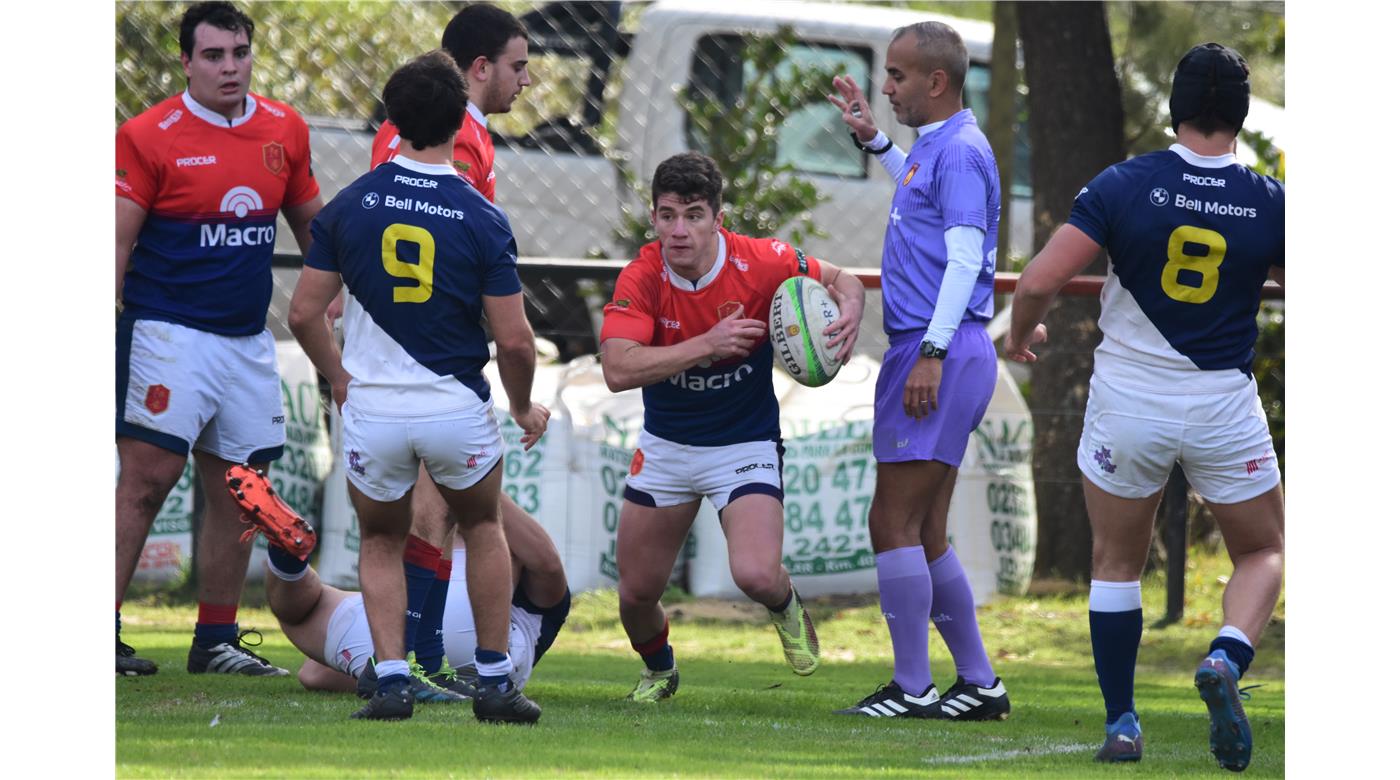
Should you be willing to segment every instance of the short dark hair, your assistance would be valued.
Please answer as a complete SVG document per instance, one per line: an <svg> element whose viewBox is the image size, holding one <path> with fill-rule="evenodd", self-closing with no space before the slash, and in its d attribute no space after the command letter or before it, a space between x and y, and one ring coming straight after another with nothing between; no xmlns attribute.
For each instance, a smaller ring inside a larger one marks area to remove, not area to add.
<svg viewBox="0 0 1400 780"><path fill-rule="evenodd" d="M182 18L179 34L179 43L182 54L189 58L193 56L195 30L198 25L203 23L232 32L245 31L250 45L253 41L255 26L254 21L230 2L200 2L189 7Z"/></svg>
<svg viewBox="0 0 1400 780"><path fill-rule="evenodd" d="M484 56L489 61L494 61L501 55L509 41L516 37L528 38L526 29L516 17L508 12L487 3L477 3L468 6L459 11L444 28L441 45L452 57L460 69L467 70L477 57Z"/></svg>
<svg viewBox="0 0 1400 780"><path fill-rule="evenodd" d="M716 215L720 210L723 187L723 178L714 159L700 153L692 151L671 156L658 165L652 180L652 205L654 210L660 195L673 194L686 203L702 200L709 204Z"/></svg>
<svg viewBox="0 0 1400 780"><path fill-rule="evenodd" d="M448 53L439 48L415 58L397 69L389 78L382 93L382 99L389 119L396 126L401 137L411 143L414 149L420 150L439 145L451 140L461 127L468 97L464 78Z"/></svg>
<svg viewBox="0 0 1400 780"><path fill-rule="evenodd" d="M1188 123L1207 137L1223 129L1238 135L1248 114L1250 98L1249 66L1236 50L1211 42L1192 47L1179 62L1174 74L1169 106L1173 131L1177 132L1181 123Z"/></svg>
<svg viewBox="0 0 1400 780"><path fill-rule="evenodd" d="M891 37L892 42L911 32L916 38L923 65L927 74L940 69L948 75L950 89L960 93L964 85L969 67L969 55L964 41L956 29L944 23L935 21L924 21L898 28Z"/></svg>

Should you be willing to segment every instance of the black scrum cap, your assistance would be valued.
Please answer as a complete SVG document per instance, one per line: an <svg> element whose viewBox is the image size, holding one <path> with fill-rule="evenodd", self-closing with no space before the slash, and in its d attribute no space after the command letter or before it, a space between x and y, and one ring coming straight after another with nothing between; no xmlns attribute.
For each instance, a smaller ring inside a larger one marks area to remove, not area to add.
<svg viewBox="0 0 1400 780"><path fill-rule="evenodd" d="M1192 48L1179 62L1174 75L1170 103L1172 128L1176 132L1181 122L1211 116L1239 132L1248 113L1250 95L1249 68L1243 57L1233 49L1214 43L1205 43Z"/></svg>

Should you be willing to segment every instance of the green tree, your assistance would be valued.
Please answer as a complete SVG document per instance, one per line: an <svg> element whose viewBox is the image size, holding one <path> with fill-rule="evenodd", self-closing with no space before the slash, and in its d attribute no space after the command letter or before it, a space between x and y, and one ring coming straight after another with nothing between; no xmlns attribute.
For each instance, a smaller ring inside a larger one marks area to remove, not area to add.
<svg viewBox="0 0 1400 780"><path fill-rule="evenodd" d="M823 67L802 67L786 56L797 40L791 27L781 27L775 35L743 34L739 58L745 74L737 97L730 98L700 87L678 92L676 99L689 118L691 147L714 158L725 181L725 227L740 233L757 236L779 236L797 245L809 237L825 235L812 219L811 209L828 199L790 163L778 161L779 133L785 122L804 106L825 100L837 71ZM631 170L626 161L604 138L600 142L638 201L624 206L624 223L616 235L630 253L650 239L650 184Z"/></svg>

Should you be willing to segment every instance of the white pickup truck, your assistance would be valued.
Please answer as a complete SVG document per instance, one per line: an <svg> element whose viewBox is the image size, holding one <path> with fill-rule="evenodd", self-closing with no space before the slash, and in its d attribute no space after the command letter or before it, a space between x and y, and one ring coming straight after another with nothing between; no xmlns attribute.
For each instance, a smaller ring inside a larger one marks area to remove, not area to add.
<svg viewBox="0 0 1400 780"><path fill-rule="evenodd" d="M593 139L603 117L603 96L616 101L615 147L638 180L645 183L660 160L689 148L686 115L676 95L694 84L716 92L722 101L736 97L746 80L758 76L741 60L742 32L776 33L782 25L791 27L797 37L787 56L795 65L832 67L854 76L870 96L877 124L906 150L913 142L913 129L897 124L887 100L880 96L886 46L895 28L935 17L956 27L966 42L972 63L966 86L966 103L985 120L992 32L991 24L877 6L759 0L741 3L718 3L701 0L660 0L643 9L631 34L618 33L621 3L552 3L521 18L530 30L532 56L571 56L594 63L582 105L570 116L541 126L523 136L497 138L497 202L510 217L522 257L619 257L623 253L611 236L623 217L623 204L641 205ZM778 154L829 198L813 210L813 219L830 237L803 240L805 250L847 266L877 267L894 183L873 158L856 151L838 112L823 99L810 103L787 119L779 131ZM316 172L327 199L366 170L373 133L367 122L317 119L308 117ZM1011 229L1013 253L1024 255L1030 251L1029 186L1017 183L1011 213L1003 216L1003 229ZM1017 179L1022 183L1028 176L1027 146L1021 141ZM280 248L296 251L285 231Z"/></svg>
<svg viewBox="0 0 1400 780"><path fill-rule="evenodd" d="M897 124L887 100L880 95L886 47L895 28L936 17L958 28L967 45L971 62L964 99L981 121L986 121L992 29L991 24L878 6L814 2L659 0L644 7L614 2L553 2L521 16L529 31L534 74L570 72L569 85L537 83L535 101L552 104L561 90L579 96L574 104L522 134L497 136L497 201L510 217L523 258L570 259L599 257L631 259L612 234L623 221L623 206L644 207L599 147L598 138L606 137L636 180L647 184L657 163L690 147L686 114L677 100L678 93L696 86L732 100L756 73L740 56L742 32L774 33L791 26L796 40L787 55L793 64L834 67L855 77L866 88L878 125L906 150L913 144L913 129ZM781 162L790 162L829 199L814 209L814 221L830 235L802 241L805 250L848 267L877 267L894 183L874 159L855 150L838 112L822 98L807 105L780 126L778 148ZM367 169L375 122L308 117L315 169L327 200ZM1009 231L1011 254L1028 257L1032 250L1030 151L1024 126L1016 128L1010 210L1002 216L1002 231ZM567 321L551 323L559 332L587 331L595 313L581 312L574 292L563 291L568 307L534 312L537 328L568 310ZM295 280L298 251L284 224L278 235L278 251L289 256L279 275L273 310L283 312ZM1245 128L1261 131L1282 148L1283 108L1255 99ZM869 348L877 355L879 299L876 295L867 305ZM507 122L495 116L495 127L521 124L520 102ZM1241 162L1253 164L1253 152L1241 143ZM279 337L287 337L277 316L268 320ZM591 348L579 343L568 354Z"/></svg>

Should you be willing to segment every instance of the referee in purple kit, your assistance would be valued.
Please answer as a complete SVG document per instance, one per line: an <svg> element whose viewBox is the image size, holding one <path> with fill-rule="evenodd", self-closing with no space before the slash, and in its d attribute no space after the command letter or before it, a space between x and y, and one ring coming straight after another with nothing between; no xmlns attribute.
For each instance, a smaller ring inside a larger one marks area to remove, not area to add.
<svg viewBox="0 0 1400 780"><path fill-rule="evenodd" d="M965 42L951 26L930 20L897 29L888 47L884 87L899 123L917 128L918 137L907 155L875 127L862 90L850 76L836 77L830 101L840 109L860 149L875 155L897 182L881 257L884 328L889 340L876 386L873 450L878 464L875 492L869 514L881 603L894 646L894 679L841 714L973 720L1006 719L1011 709L1005 687L993 671L982 642L969 580L947 538L947 518L959 464L993 394L998 360L984 324L991 319L1000 194L996 161L971 111L962 107L961 94L969 63ZM938 630L956 663L957 679L941 698L932 680L928 648L930 621Z"/></svg>

